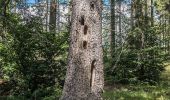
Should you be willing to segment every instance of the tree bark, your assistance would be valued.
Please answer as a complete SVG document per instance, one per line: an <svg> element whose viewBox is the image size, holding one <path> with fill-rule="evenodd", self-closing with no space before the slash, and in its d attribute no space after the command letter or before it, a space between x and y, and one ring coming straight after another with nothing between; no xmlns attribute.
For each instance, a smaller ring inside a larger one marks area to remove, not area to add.
<svg viewBox="0 0 170 100"><path fill-rule="evenodd" d="M48 1L50 0L46 0L46 31L48 31L48 15L49 3L48 5L49 2Z"/></svg>
<svg viewBox="0 0 170 100"><path fill-rule="evenodd" d="M155 25L154 24L154 4L153 0L151 0L151 26Z"/></svg>
<svg viewBox="0 0 170 100"><path fill-rule="evenodd" d="M72 22L70 37L70 44L68 62L67 72L62 97L59 99L64 100L100 100L102 99L101 94L103 90L104 83L103 72L103 54L102 47L101 26L101 15L102 7L101 0L73 0L72 3L73 8L72 9Z"/></svg>
<svg viewBox="0 0 170 100"><path fill-rule="evenodd" d="M119 2L118 0L119 12L119 34L120 38L119 36L120 40L120 44L122 47L122 30L121 32L122 28L122 23L121 14L121 10L122 6L121 8L122 2L121 0Z"/></svg>
<svg viewBox="0 0 170 100"><path fill-rule="evenodd" d="M114 64L113 60L114 58L115 49L116 45L115 37L116 33L115 30L116 32L115 25L115 0L111 0L111 44L110 42L111 48L111 58L112 62L111 66L115 65Z"/></svg>
<svg viewBox="0 0 170 100"><path fill-rule="evenodd" d="M145 16L145 20L144 18L145 22L145 27L148 27L148 0L145 0L145 9L144 7L145 11L144 10L145 15L143 16Z"/></svg>
<svg viewBox="0 0 170 100"><path fill-rule="evenodd" d="M57 1L55 0L51 0L50 5L50 13L49 26L49 31L52 32L56 32L56 21L57 7Z"/></svg>
<svg viewBox="0 0 170 100"><path fill-rule="evenodd" d="M131 30L135 29L134 28L134 8L135 10L134 5L134 0L131 0Z"/></svg>
<svg viewBox="0 0 170 100"><path fill-rule="evenodd" d="M168 21L168 37L169 39L170 37L170 16L169 14ZM170 53L170 40L168 39L168 56ZM170 2L170 1L169 0L169 2Z"/></svg>

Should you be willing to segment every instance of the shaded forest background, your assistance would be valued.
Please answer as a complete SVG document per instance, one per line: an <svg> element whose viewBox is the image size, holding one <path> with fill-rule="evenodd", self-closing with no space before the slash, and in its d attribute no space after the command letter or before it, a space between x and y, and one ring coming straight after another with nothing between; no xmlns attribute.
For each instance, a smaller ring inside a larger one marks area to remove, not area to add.
<svg viewBox="0 0 170 100"><path fill-rule="evenodd" d="M61 96L62 90L64 84L67 61L67 57L69 44L69 34L71 22L70 15L71 17L71 12L72 2L69 0L37 0L33 1L25 0L0 0L0 97L5 98L11 96L11 100L19 99L24 100L23 99L51 100L59 98ZM156 86L162 83L161 73L165 71L165 62L168 62L170 55L170 1L168 0L103 0L102 25L102 34L104 57L105 85L114 87L122 85L139 85L144 84L148 86ZM168 93L170 93L170 89L167 87Z"/></svg>

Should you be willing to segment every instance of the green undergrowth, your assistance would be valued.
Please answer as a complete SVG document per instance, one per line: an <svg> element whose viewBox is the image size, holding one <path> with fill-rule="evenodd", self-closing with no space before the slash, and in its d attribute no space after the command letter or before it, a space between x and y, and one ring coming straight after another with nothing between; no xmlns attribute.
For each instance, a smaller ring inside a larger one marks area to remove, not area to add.
<svg viewBox="0 0 170 100"><path fill-rule="evenodd" d="M135 85L119 85L107 86L105 87L105 91L103 95L104 99L105 100L170 100L170 61L169 63L165 63L166 65L166 70L162 73L161 78L161 80L159 84L153 86L143 83Z"/></svg>
<svg viewBox="0 0 170 100"><path fill-rule="evenodd" d="M105 90L103 96L104 100L170 100L170 63L165 63L166 65L166 70L162 73L161 77L161 81L160 83L156 85L152 85L152 86L145 83L138 84L134 85L123 85L119 84L109 85L105 87ZM32 99L27 99L23 97L11 96L2 96L1 95L0 100L30 100ZM58 99L54 96L53 96L51 97L50 97L42 99L43 100L56 100Z"/></svg>

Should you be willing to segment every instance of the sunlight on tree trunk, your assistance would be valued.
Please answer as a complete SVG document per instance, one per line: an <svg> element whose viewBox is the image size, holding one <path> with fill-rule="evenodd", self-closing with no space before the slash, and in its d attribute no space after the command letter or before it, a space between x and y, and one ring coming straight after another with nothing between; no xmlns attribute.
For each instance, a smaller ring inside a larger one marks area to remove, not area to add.
<svg viewBox="0 0 170 100"><path fill-rule="evenodd" d="M102 47L101 26L101 15L102 5L100 0L96 1L97 0L73 0L72 3L73 8L72 9L72 23L70 37L71 38L69 52L68 62L67 73L62 97L61 100L101 100L101 94L103 90L104 83L103 72L103 54Z"/></svg>

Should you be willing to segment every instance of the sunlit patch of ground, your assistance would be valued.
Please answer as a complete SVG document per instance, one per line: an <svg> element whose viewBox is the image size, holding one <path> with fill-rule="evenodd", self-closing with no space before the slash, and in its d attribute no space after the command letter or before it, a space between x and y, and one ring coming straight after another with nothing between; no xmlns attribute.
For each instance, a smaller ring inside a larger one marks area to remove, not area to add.
<svg viewBox="0 0 170 100"><path fill-rule="evenodd" d="M170 100L170 61L169 63L165 63L166 67L166 70L162 73L161 78L162 79L160 84L155 86L152 86L144 84L134 85L118 86L115 87L111 86L106 86L106 88L104 94L103 93L104 100Z"/></svg>

